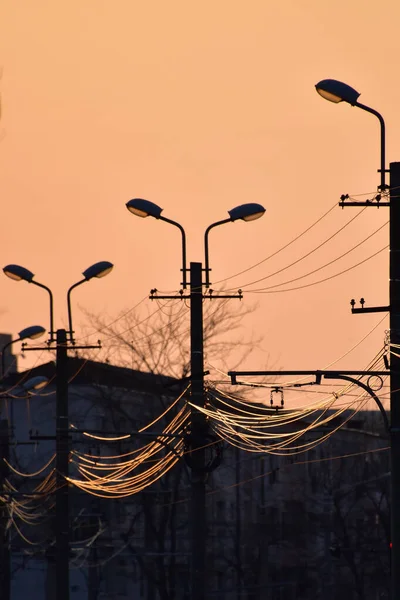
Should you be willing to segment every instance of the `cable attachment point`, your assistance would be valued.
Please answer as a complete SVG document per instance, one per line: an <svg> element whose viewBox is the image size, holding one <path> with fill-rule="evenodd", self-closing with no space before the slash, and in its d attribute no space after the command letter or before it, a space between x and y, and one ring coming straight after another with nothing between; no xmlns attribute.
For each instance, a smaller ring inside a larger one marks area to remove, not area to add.
<svg viewBox="0 0 400 600"><path fill-rule="evenodd" d="M284 393L282 388L276 387L272 389L271 388L270 398L270 402L271 408L274 408L277 413L280 409L284 408ZM273 394L276 393L280 395L280 404L278 404L274 405L274 401Z"/></svg>

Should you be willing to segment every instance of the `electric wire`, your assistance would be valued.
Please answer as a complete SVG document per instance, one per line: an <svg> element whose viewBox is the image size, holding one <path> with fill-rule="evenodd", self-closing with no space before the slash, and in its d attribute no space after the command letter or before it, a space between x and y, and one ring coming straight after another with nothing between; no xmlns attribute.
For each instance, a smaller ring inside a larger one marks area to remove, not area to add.
<svg viewBox="0 0 400 600"><path fill-rule="evenodd" d="M389 221L386 222L372 233L354 246L345 252L326 263L304 274L292 279L269 286L260 289L267 290L286 285L300 280L310 276L333 264L337 262L358 248L363 244L370 239L388 225ZM241 287L245 288L245 285ZM269 277L268 275L265 279Z"/></svg>
<svg viewBox="0 0 400 600"><path fill-rule="evenodd" d="M217 285L228 280L241 275L255 268L269 260L281 252L301 238L333 211L337 206L337 202L334 205L312 224L290 241L276 251L271 254L265 258L251 266L243 270L225 278L214 283Z"/></svg>

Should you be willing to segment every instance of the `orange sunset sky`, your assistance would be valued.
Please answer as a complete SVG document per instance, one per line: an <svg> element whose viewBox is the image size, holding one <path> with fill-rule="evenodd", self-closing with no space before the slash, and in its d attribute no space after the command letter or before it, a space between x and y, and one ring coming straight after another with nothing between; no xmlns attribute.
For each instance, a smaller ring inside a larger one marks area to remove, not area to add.
<svg viewBox="0 0 400 600"><path fill-rule="evenodd" d="M2 0L0 7L0 49L2 113L0 151L0 187L2 199L1 266L14 262L25 266L54 291L56 327L67 326L66 291L89 265L102 259L115 263L115 270L106 278L80 287L73 296L75 329L79 335L84 321L81 307L113 317L137 303L154 287L166 291L180 288L180 236L176 229L150 218L141 220L129 214L124 203L137 195L163 206L163 215L180 222L187 232L189 261L203 261L203 233L208 224L226 218L228 209L245 202L259 202L267 208L263 219L250 223L236 222L214 230L209 238L213 281L219 281L256 264L292 240L334 206L343 192L370 199L379 185L379 124L375 117L343 103L335 106L316 94L315 83L324 78L341 79L361 92L360 101L382 112L387 124L387 162L400 160L400 83L398 78L400 3L396 0L215 0L211 1L61 0ZM338 273L383 249L388 243L388 226L338 261L312 275L262 294L250 291L295 279L326 264L364 240L388 220L388 209L367 209L331 241L294 266L259 283L250 284L292 264L344 226L360 209L335 209L299 241L253 269L224 283L230 288L245 290L244 302L259 306L243 325L264 335L262 348L242 367L259 370L268 360L275 369L321 369L339 359L382 321L358 348L334 364L338 368L363 369L383 345L388 320L381 314L351 315L349 301L364 296L369 305L388 304L388 249L339 277L295 291L276 291L311 283ZM14 334L30 324L48 324L48 300L44 291L22 282L16 283L1 275L0 330ZM31 355L19 367L30 364Z"/></svg>

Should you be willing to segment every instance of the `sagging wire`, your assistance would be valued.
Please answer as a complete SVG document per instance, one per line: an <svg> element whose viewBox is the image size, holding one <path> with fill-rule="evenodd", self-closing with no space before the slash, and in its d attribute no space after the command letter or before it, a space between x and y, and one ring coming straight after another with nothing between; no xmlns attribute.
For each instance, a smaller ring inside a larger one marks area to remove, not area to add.
<svg viewBox="0 0 400 600"><path fill-rule="evenodd" d="M189 419L189 412L185 405L165 428L163 432L153 441L148 444L137 454L135 458L121 463L111 464L90 465L87 459L84 460L85 466L77 463L77 467L80 478L72 477L67 478L68 482L87 492L99 497L113 498L124 497L137 493L155 482L174 466L183 454L184 448L183 432ZM154 457L162 451L165 455L139 473L133 474L131 473L139 467L146 466ZM107 471L106 475L98 475L93 471L98 469ZM75 452L73 460L79 459L79 454Z"/></svg>
<svg viewBox="0 0 400 600"><path fill-rule="evenodd" d="M320 271L337 262L355 250L363 244L370 239L388 225L389 221L388 221L377 229L371 234L360 242L345 252L326 263L304 274L289 280L279 283L263 288L259 288L259 290L264 290L264 291L290 284L303 279ZM267 276L269 277L273 275Z"/></svg>
<svg viewBox="0 0 400 600"><path fill-rule="evenodd" d="M305 229L305 230L283 246L273 253L260 261L241 271L235 274L220 280L215 283L215 285L226 281L233 278L241 275L257 267L266 262L287 248L301 238L333 211L333 210L337 208L337 202L332 207L319 218L311 225Z"/></svg>
<svg viewBox="0 0 400 600"><path fill-rule="evenodd" d="M358 267L379 255L381 253L389 248L389 244L385 246L368 257L346 269L343 270L330 276L317 281L311 283L282 290L273 290L266 288L253 289L247 290L247 293L263 293L267 294L288 292L306 288L326 282L342 275Z"/></svg>
<svg viewBox="0 0 400 600"><path fill-rule="evenodd" d="M302 256L291 263L266 276L240 286L241 288L245 288L251 285L258 283L278 274L283 272L301 262L320 249L328 243L351 224L354 221L361 216L361 214L367 209L365 207L348 221L341 227L337 230L330 236L311 250Z"/></svg>

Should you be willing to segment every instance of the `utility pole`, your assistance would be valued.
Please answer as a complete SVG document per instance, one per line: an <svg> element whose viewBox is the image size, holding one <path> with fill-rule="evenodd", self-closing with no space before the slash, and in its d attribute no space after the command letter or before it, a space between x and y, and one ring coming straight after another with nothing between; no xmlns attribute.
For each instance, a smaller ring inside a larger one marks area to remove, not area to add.
<svg viewBox="0 0 400 600"><path fill-rule="evenodd" d="M315 374L318 384L323 376L330 379L337 378L345 379L352 382L366 390L376 403L384 419L385 429L389 432L390 442L391 478L390 510L391 522L391 600L400 600L400 358L397 346L400 346L400 162L391 162L390 167L390 201L377 203L341 200L339 207L354 206L358 207L365 206L374 208L383 207L389 207L390 224L389 237L389 306L381 306L364 308L363 300L361 308L354 308L355 302L351 301L353 314L358 314L376 312L389 312L390 324L390 347L395 347L395 352L390 352L390 369L387 373L390 377L390 426L387 419L386 412L374 391L367 385L349 375L355 376L356 372L300 371L281 371L280 375L289 374ZM233 371L229 373L233 384L237 383L237 376L279 374L273 371ZM373 375L384 376L385 372L365 372L364 375ZM362 376L363 372L357 374Z"/></svg>
<svg viewBox="0 0 400 600"><path fill-rule="evenodd" d="M205 443L207 428L207 424L205 416L202 412L193 408L191 414L191 515L192 561L191 570L192 600L204 600L205 596L206 536L205 477ZM190 310L191 332L191 400L195 407L204 407L204 364L203 341L203 302L202 279L202 263L190 262Z"/></svg>
<svg viewBox="0 0 400 600"><path fill-rule="evenodd" d="M391 444L391 540L392 544L391 557L391 568L392 596L393 600L400 598L400 361L398 350L395 346L395 350L390 356L390 402L391 424L390 432ZM400 344L400 162L390 163L390 280L389 299L390 329L390 346Z"/></svg>
<svg viewBox="0 0 400 600"><path fill-rule="evenodd" d="M69 502L67 477L69 468L69 441L68 418L68 367L67 344L67 333L65 329L59 329L56 333L56 480L57 484L56 493L56 519L55 528L56 532L55 547L56 571L56 600L69 600Z"/></svg>
<svg viewBox="0 0 400 600"><path fill-rule="evenodd" d="M67 353L69 342L74 350L81 349L97 348L101 346L76 346L72 324L71 297L72 290L84 283L94 278L100 278L108 274L113 268L112 262L101 261L92 265L81 274L85 277L68 288L67 301L69 328L68 332L64 329L58 329L56 333L56 346L52 346L54 341L53 310L53 295L51 289L41 283L34 280L34 274L26 268L13 264L6 266L3 270L6 275L17 281L22 280L32 283L48 292L50 301L50 338L48 343L47 350L56 350L56 485L55 535L56 591L55 600L69 600L69 544L70 540L69 523L69 501L68 492L69 448L68 395L68 357ZM24 351L39 351L44 349L35 347L28 348L24 347ZM55 439L48 436L35 436L36 439ZM33 336L37 338L37 327ZM31 328L28 333L32 333Z"/></svg>
<svg viewBox="0 0 400 600"><path fill-rule="evenodd" d="M187 287L186 248L186 236L184 228L177 222L162 216L162 207L142 198L134 198L125 205L132 214L141 217L151 216L172 225L180 229L182 241L182 260L183 290L177 295L158 295L156 289L151 290L149 299L190 299L190 319L191 373L190 378L192 403L190 436L188 436L188 452L185 457L192 471L191 482L191 512L190 516L191 526L192 559L191 564L191 600L204 600L206 588L206 548L207 532L206 528L205 485L207 473L216 468L218 461L217 453L214 461L206 460L205 442L207 438L207 420L204 414L197 409L205 406L204 379L204 360L203 345L204 341L203 322L203 270L202 263L190 262L190 295L184 293ZM206 230L204 236L205 264L205 287L210 288L210 275L208 244L208 236L210 231L217 226L238 220L251 221L260 218L266 209L258 203L248 203L236 207L228 211L229 217L211 224ZM235 295L213 295L211 288L206 298L242 298L241 290Z"/></svg>
<svg viewBox="0 0 400 600"><path fill-rule="evenodd" d="M10 554L9 541L8 516L8 508L5 499L7 497L9 502L10 497L4 496L0 506L0 600L9 600L10 596ZM1 418L0 423L0 479L2 491L4 491L5 480L8 474L8 468L5 460L9 460L9 426L7 420Z"/></svg>

